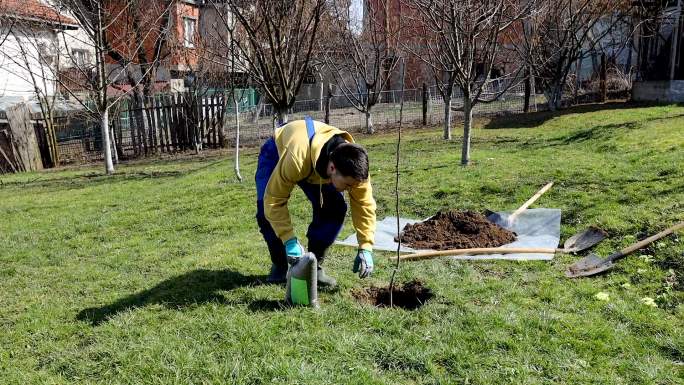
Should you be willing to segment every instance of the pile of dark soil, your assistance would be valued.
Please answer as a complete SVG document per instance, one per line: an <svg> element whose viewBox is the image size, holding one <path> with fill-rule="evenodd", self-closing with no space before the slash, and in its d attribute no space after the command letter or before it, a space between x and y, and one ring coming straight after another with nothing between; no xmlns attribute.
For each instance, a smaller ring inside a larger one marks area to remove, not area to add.
<svg viewBox="0 0 684 385"><path fill-rule="evenodd" d="M421 281L415 280L403 284L402 288L395 286L393 292L393 306L410 310L414 310L420 307L434 296L431 290L425 286ZM372 287L353 291L352 294L358 301L371 304L378 307L390 307L390 294L389 287L380 288L376 287Z"/></svg>
<svg viewBox="0 0 684 385"><path fill-rule="evenodd" d="M420 223L406 225L400 235L402 243L416 249L432 249L439 250L492 247L498 247L513 242L516 238L516 234L501 227L487 220L482 214L472 211L462 211L452 210L438 213L430 219Z"/></svg>

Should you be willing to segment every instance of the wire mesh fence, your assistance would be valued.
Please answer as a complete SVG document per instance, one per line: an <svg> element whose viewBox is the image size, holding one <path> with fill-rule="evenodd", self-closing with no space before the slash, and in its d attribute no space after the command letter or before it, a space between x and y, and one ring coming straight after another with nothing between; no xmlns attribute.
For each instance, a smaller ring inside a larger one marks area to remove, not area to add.
<svg viewBox="0 0 684 385"><path fill-rule="evenodd" d="M173 153L187 151L198 151L208 148L235 146L237 129L239 124L241 146L256 146L272 135L275 126L273 105L256 102L253 91L247 99L244 92L236 93L237 109L230 92L214 90L202 95L189 93L177 94L160 94L136 103L130 99L123 100L110 109L110 128L113 139L113 149L119 158L128 159L158 153ZM377 103L370 109L374 128L389 128L399 123L401 104L403 100L402 123L406 125L438 125L444 122L444 100L435 85L424 89L391 90L380 92ZM364 100L368 95L349 96L330 94L321 99L297 100L288 112L288 120L298 120L308 116L351 132L366 130L367 115L354 107L354 100ZM98 121L65 116L56 122L58 146L62 163L87 162L103 158L102 132ZM475 117L480 116L523 113L525 106L524 84L504 85L492 82L487 85L473 111ZM463 93L455 87L451 102L453 124L462 118ZM531 93L529 103L529 111L538 111L547 108L545 95ZM563 95L567 105L579 100L576 92ZM581 93L583 103L599 97L590 93Z"/></svg>

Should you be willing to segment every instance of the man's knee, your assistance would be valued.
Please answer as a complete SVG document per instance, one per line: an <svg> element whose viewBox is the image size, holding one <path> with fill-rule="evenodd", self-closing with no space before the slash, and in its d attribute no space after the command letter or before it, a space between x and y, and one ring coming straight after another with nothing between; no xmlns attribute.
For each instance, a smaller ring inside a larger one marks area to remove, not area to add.
<svg viewBox="0 0 684 385"><path fill-rule="evenodd" d="M265 216L263 205L263 201L259 200L261 201L257 201L257 211L255 217L261 233L268 239L265 240L269 241L270 239L275 237L275 234L270 223Z"/></svg>
<svg viewBox="0 0 684 385"><path fill-rule="evenodd" d="M340 194L330 197L327 202L326 200L323 208L321 209L323 217L327 220L337 223L343 223L347 210L347 205L342 195Z"/></svg>

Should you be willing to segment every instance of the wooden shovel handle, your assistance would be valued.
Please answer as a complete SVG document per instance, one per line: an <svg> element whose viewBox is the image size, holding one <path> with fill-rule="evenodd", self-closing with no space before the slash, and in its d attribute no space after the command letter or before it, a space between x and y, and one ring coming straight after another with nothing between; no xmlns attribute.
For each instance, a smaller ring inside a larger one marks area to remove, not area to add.
<svg viewBox="0 0 684 385"><path fill-rule="evenodd" d="M560 250L559 249L553 248L502 248L479 248L459 249L432 251L428 251L405 255L398 257L402 261L410 261L432 259L441 256L466 255L506 254L521 253L534 253L553 254ZM391 259L397 259L395 257Z"/></svg>
<svg viewBox="0 0 684 385"><path fill-rule="evenodd" d="M618 260L637 250L638 250L649 244L666 236L684 227L684 220L652 236L638 242L606 258L607 261L613 261Z"/></svg>
<svg viewBox="0 0 684 385"><path fill-rule="evenodd" d="M533 196L529 199L521 206L514 212L508 217L509 221L513 221L517 216L525 210L540 197L553 186L554 182L553 181L548 183L544 186Z"/></svg>

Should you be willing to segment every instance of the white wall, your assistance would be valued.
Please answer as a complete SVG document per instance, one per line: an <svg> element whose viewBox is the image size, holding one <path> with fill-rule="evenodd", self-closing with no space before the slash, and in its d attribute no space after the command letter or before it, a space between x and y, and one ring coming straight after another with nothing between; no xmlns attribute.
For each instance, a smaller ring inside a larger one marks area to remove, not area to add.
<svg viewBox="0 0 684 385"><path fill-rule="evenodd" d="M59 65L61 69L74 67L75 65L72 55L73 49L88 51L88 58L87 63L94 66L95 60L95 54L94 45L85 32L81 28L74 30L57 31L60 50L60 61ZM56 9L63 15L71 18L77 20L67 9L59 6L59 2L54 0L40 0L40 2Z"/></svg>
<svg viewBox="0 0 684 385"><path fill-rule="evenodd" d="M31 73L35 76L35 84L44 94L51 95L55 92L55 67L57 45L56 34L51 30L40 30L14 25L11 34L0 48L0 96L20 96L28 99L35 96L34 83ZM42 56L53 57L52 65L39 59ZM0 36L6 36L7 26L0 26ZM26 52L23 56L20 46Z"/></svg>

